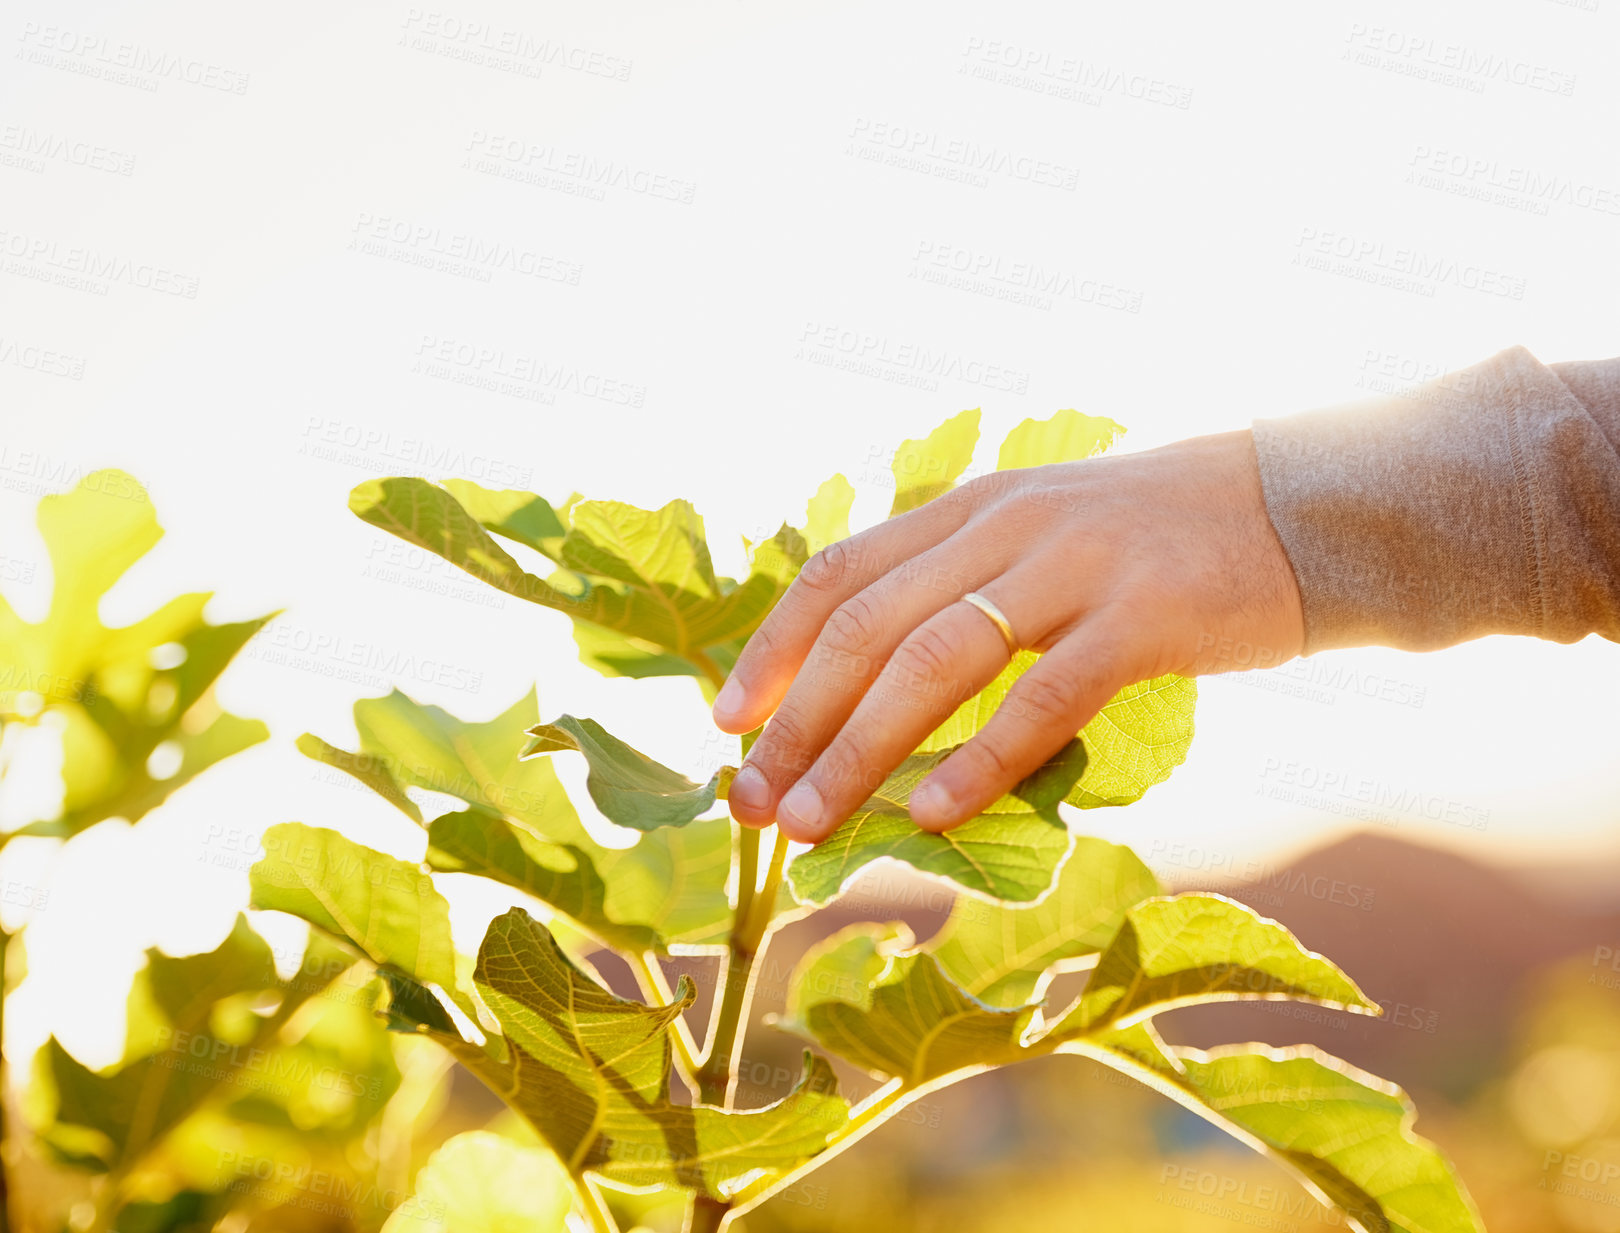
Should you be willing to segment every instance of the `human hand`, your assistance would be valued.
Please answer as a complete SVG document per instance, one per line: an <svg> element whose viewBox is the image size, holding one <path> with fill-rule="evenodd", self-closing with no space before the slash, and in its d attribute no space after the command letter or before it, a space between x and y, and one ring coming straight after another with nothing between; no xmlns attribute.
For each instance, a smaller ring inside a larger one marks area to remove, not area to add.
<svg viewBox="0 0 1620 1233"><path fill-rule="evenodd" d="M1150 451L984 474L901 516L831 545L813 557L746 645L713 707L720 729L743 734L770 718L728 790L731 813L746 826L776 825L791 839L819 843L957 707L999 675L1012 654L993 620L960 597L976 590L1003 612L1021 645L1042 653L980 732L936 767L911 795L910 814L921 828L938 832L976 815L1062 748L1120 688L1167 673L1187 675L1282 663L1304 646L1298 583L1266 513L1250 432L1244 430L1183 441Z"/></svg>

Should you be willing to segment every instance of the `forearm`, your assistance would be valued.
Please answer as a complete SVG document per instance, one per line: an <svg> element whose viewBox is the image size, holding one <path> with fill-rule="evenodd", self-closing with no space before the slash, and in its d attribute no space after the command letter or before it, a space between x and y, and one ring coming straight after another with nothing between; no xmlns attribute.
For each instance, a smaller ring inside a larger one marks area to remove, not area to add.
<svg viewBox="0 0 1620 1233"><path fill-rule="evenodd" d="M1491 633L1514 633L1572 642L1593 631L1620 641L1620 359L1542 366L1525 348L1517 347L1402 396L1254 423L1253 434L1268 513L1294 568L1303 604L1307 652L1360 644L1432 650Z"/></svg>

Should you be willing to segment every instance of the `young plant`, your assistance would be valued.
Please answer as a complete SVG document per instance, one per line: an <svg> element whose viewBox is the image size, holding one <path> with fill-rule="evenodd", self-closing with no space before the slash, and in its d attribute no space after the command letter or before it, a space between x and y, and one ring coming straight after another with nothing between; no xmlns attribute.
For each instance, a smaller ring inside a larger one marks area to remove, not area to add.
<svg viewBox="0 0 1620 1233"><path fill-rule="evenodd" d="M289 824L272 829L252 876L255 904L298 915L376 965L388 990L382 1012L393 1026L435 1039L514 1109L554 1153L580 1216L599 1232L615 1228L605 1193L660 1188L690 1194L689 1230L715 1230L786 1187L924 1094L989 1068L1056 1053L1084 1055L1137 1079L1267 1153L1360 1229L1435 1233L1481 1226L1447 1161L1410 1131L1415 1111L1400 1090L1314 1049L1237 1045L1206 1052L1166 1044L1155 1017L1185 1004L1232 999L1297 999L1361 1013L1380 1013L1348 977L1277 924L1218 894L1167 895L1127 848L1072 834L1058 806L1126 805L1169 774L1192 739L1193 684L1171 676L1125 689L1053 759L979 816L944 834L923 833L908 818L909 792L925 771L979 730L1035 655L1024 652L979 696L964 703L821 845L804 851L717 814L732 768L696 782L627 746L594 720L563 714L540 724L532 692L495 720L473 724L397 693L355 705L358 751L303 737L303 751L365 782L427 830L426 867L361 847L334 831ZM610 675L693 675L711 700L743 644L813 551L846 535L852 488L838 476L811 499L806 523L752 546L750 573L740 581L715 575L700 518L684 500L653 510L575 497L559 508L532 494L397 477L361 484L350 505L363 519L440 555L505 592L572 616L582 659ZM804 955L780 1027L879 1079L877 1090L851 1107L825 1055L807 1049L798 1086L774 1105L736 1108L738 1062L758 958L777 925L831 903L872 862L895 862L950 885L957 897L945 927L922 947L895 925L854 924ZM947 491L969 466L978 437L978 412L965 412L897 452L892 517ZM1111 421L1068 412L1018 426L1000 448L999 470L1086 457L1109 446L1121 430ZM479 876L523 893L536 912L514 908L493 920L474 959L456 953L434 872ZM583 757L594 809L640 837L628 848L604 847L586 829L550 766L555 757ZM714 1012L700 1048L685 1018L697 992L686 976L671 990L663 961L691 953L719 956ZM590 965L593 947L616 951L638 977L644 1002L615 996ZM1091 973L1079 998L1053 1007L1043 997L1054 972L1087 968ZM463 807L425 820L411 789L453 796ZM500 539L551 562L545 579L525 568Z"/></svg>

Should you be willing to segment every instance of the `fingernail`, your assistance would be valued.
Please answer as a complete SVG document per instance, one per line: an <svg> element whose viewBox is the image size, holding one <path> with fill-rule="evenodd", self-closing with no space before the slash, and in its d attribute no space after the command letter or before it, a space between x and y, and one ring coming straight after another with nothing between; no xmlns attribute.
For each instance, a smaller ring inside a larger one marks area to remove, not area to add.
<svg viewBox="0 0 1620 1233"><path fill-rule="evenodd" d="M777 823L779 830L790 838L803 842L813 842L818 838L823 811L823 802L815 787L802 779L786 795L777 807Z"/></svg>
<svg viewBox="0 0 1620 1233"><path fill-rule="evenodd" d="M767 807L769 796L769 785L763 774L752 765L744 765L737 773L730 784L727 795L729 802L740 804L745 810L762 810Z"/></svg>
<svg viewBox="0 0 1620 1233"><path fill-rule="evenodd" d="M717 719L734 716L741 711L746 701L746 691L742 684L734 677L728 677L717 695L710 713Z"/></svg>
<svg viewBox="0 0 1620 1233"><path fill-rule="evenodd" d="M931 779L920 785L912 794L909 807L914 820L921 824L925 821L934 825L954 822L958 804L945 785Z"/></svg>

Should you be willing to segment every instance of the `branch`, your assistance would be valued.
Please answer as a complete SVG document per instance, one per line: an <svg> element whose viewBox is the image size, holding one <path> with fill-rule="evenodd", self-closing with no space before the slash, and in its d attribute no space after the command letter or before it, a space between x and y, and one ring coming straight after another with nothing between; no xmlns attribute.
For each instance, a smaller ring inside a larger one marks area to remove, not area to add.
<svg viewBox="0 0 1620 1233"><path fill-rule="evenodd" d="M787 854L788 842L775 832L773 852L765 883L754 896L748 912L735 915L721 993L704 1061L698 1071L699 1097L702 1103L729 1108L733 1099L736 1062L751 994L756 961L769 931Z"/></svg>

